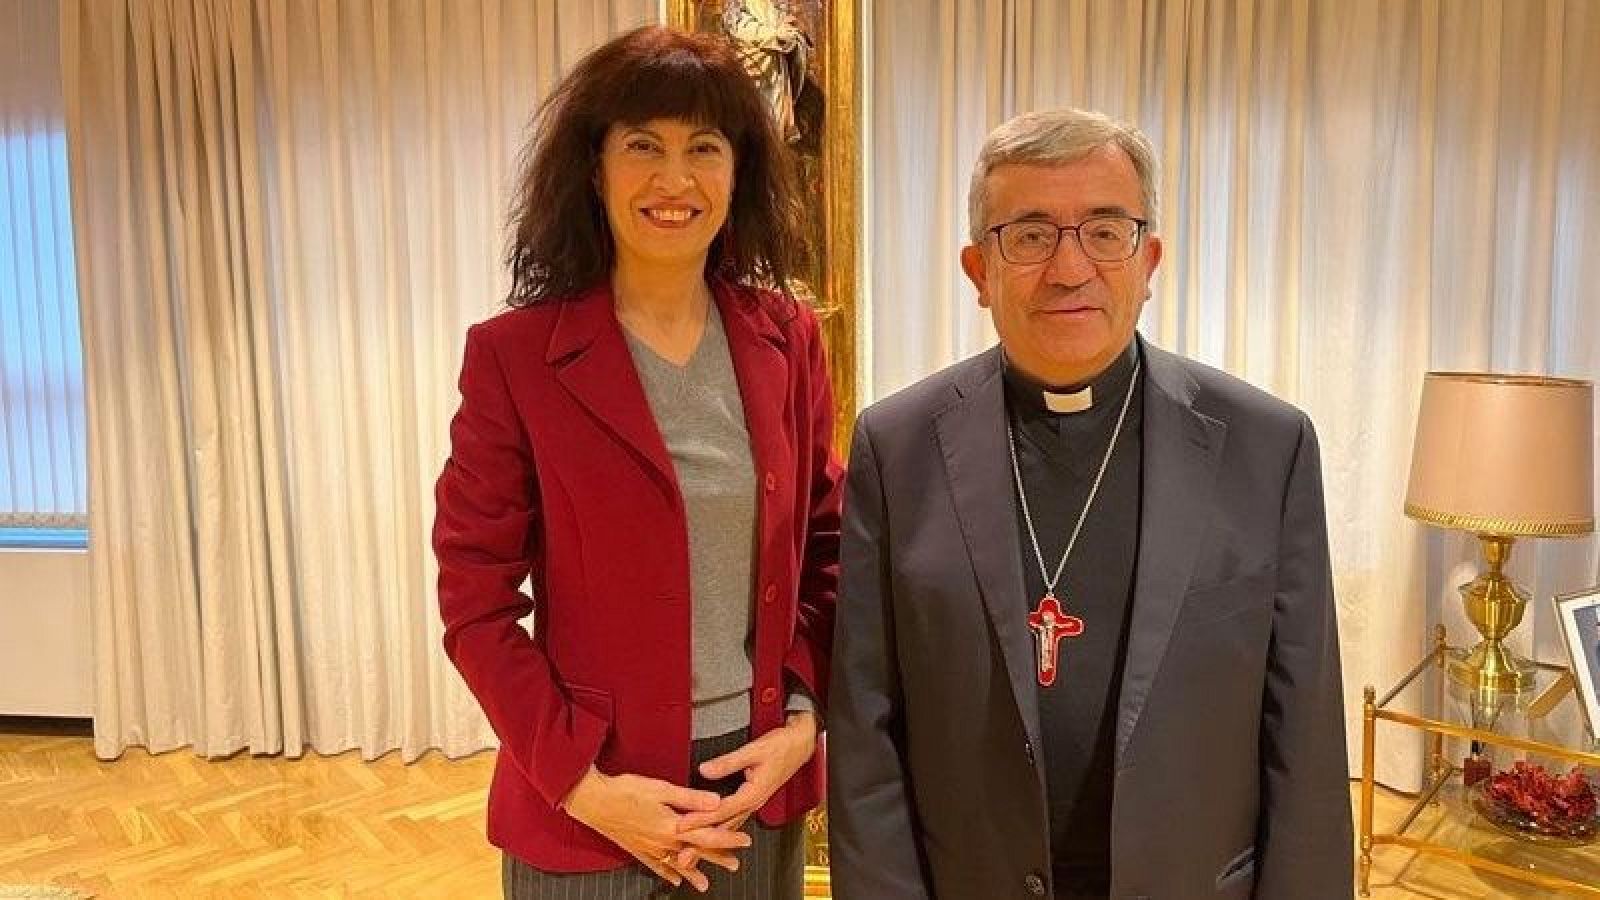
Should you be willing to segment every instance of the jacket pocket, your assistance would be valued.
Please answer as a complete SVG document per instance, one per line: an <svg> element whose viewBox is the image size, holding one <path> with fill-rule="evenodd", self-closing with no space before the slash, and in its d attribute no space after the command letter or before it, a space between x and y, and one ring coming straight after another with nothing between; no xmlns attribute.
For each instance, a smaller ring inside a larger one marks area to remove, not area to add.
<svg viewBox="0 0 1600 900"><path fill-rule="evenodd" d="M1225 865L1215 880L1215 888L1220 891L1254 877L1256 862L1256 847L1252 844Z"/></svg>
<svg viewBox="0 0 1600 900"><path fill-rule="evenodd" d="M1271 608L1276 580L1276 567L1269 568L1222 582L1216 582L1186 591L1183 599L1182 624L1186 626L1200 625L1227 619L1239 614Z"/></svg>
<svg viewBox="0 0 1600 900"><path fill-rule="evenodd" d="M610 693L602 690L564 681L561 685L574 708L575 713L609 730L614 720L614 701Z"/></svg>

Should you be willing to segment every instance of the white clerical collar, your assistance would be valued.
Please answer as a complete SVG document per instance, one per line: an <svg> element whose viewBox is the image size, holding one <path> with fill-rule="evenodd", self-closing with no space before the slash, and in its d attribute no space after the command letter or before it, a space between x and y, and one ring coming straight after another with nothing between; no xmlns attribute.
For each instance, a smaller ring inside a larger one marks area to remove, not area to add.
<svg viewBox="0 0 1600 900"><path fill-rule="evenodd" d="M1042 409L1057 415L1069 415L1088 411L1094 407L1096 385L1110 393L1106 395L1114 397L1119 394L1123 379L1131 376L1138 352L1137 341L1130 341L1128 348L1105 369L1088 382L1075 389L1052 389L1042 385L1015 369L1001 351L1008 379L1022 399L1027 400L1030 408ZM1038 407L1032 407L1032 398L1037 398Z"/></svg>
<svg viewBox="0 0 1600 900"><path fill-rule="evenodd" d="M1079 390L1072 392L1059 392L1046 389L1041 391L1043 401L1046 408L1051 412L1061 414L1068 414L1082 412L1093 407L1093 385L1088 385Z"/></svg>

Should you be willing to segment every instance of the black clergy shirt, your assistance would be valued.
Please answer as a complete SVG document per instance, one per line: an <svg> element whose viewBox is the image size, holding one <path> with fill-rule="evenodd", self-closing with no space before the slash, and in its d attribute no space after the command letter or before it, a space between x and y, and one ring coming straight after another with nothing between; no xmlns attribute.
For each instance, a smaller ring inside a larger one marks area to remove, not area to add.
<svg viewBox="0 0 1600 900"><path fill-rule="evenodd" d="M1057 678L1051 687L1038 687L1051 830L1055 898L1105 898L1110 892L1110 837L1117 707L1128 635L1140 521L1143 392L1136 389L1103 481L1055 591L1066 613L1084 620L1083 634L1061 639ZM1047 410L1039 387L1008 365L1005 371L1006 396L1022 480L1045 564L1053 575L1102 462L1133 374L1138 350L1136 341L1092 382L1094 406L1081 412L1060 414ZM1017 513L1026 595L1018 599L1017 616L1026 617L1045 594L1045 584L1019 503Z"/></svg>

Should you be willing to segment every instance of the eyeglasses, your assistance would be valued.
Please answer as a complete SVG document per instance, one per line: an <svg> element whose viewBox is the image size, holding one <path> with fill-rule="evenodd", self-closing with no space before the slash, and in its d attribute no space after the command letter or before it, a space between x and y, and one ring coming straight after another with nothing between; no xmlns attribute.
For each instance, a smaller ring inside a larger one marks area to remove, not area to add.
<svg viewBox="0 0 1600 900"><path fill-rule="evenodd" d="M1074 225L1057 225L1050 221L1023 219L990 227L987 231L996 234L1002 256L1007 262L1020 265L1037 264L1049 260L1056 254L1063 233L1072 232L1084 255L1092 261L1105 263L1120 262L1130 258L1136 253L1148 224L1146 220L1125 216L1094 216Z"/></svg>

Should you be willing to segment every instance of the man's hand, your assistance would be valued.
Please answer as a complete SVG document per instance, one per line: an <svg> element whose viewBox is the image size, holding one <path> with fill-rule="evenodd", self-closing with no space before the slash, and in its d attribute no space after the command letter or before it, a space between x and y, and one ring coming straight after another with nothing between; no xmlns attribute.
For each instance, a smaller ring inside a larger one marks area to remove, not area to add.
<svg viewBox="0 0 1600 900"><path fill-rule="evenodd" d="M562 808L570 815L630 853L652 872L675 887L686 879L700 893L707 890L710 882L697 866L701 856L732 871L738 867L731 851L750 846L751 836L735 829L694 827L684 824L688 815L708 815L720 808L721 799L715 793L690 789L656 779L633 775L608 776L591 767L563 801Z"/></svg>

